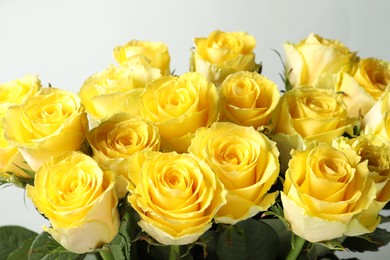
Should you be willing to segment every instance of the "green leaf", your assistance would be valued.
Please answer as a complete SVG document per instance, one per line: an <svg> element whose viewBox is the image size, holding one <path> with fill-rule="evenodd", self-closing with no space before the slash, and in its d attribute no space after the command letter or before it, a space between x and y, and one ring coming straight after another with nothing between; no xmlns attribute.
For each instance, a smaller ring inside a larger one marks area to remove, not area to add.
<svg viewBox="0 0 390 260"><path fill-rule="evenodd" d="M359 236L355 237L347 237L343 243L341 244L346 248L347 248L352 251L362 252L367 251L378 251L379 247L387 245L390 241L390 232L384 229L379 228L375 228L377 229L372 233Z"/></svg>
<svg viewBox="0 0 390 260"><path fill-rule="evenodd" d="M284 219L283 220L279 218L266 218L260 220L265 223L271 227L274 230L278 237L279 241L279 246L277 255L278 255L280 259L284 259L287 255L291 247L291 238L292 234L291 229L287 228L286 223Z"/></svg>
<svg viewBox="0 0 390 260"><path fill-rule="evenodd" d="M273 229L265 223L253 219L249 219L244 221L240 222L233 226L225 226L225 229L219 234L217 242L217 254L219 259L229 260L252 259L275 259L277 255L277 250L274 249L279 247L279 241L277 236Z"/></svg>
<svg viewBox="0 0 390 260"><path fill-rule="evenodd" d="M37 236L37 233L34 232L25 228L18 226L2 226L4 227L0 227L0 259L7 259L7 257L15 251L20 250L18 249L24 248L22 247L26 245L24 243L28 240Z"/></svg>
<svg viewBox="0 0 390 260"><path fill-rule="evenodd" d="M49 233L43 232L35 239L31 246L30 251L28 257L29 260L49 260L53 259L60 260L81 260L85 258L85 255L81 254L76 254L68 251L52 238Z"/></svg>
<svg viewBox="0 0 390 260"><path fill-rule="evenodd" d="M35 239L35 237L31 237L27 239L26 239L18 249L14 251L8 256L7 260L27 260L29 251L32 244Z"/></svg>

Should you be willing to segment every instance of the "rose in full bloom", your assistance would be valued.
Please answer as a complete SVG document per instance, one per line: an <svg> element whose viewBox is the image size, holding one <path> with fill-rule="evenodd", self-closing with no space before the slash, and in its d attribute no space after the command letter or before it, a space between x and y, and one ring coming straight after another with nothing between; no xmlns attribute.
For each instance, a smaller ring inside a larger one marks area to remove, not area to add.
<svg viewBox="0 0 390 260"><path fill-rule="evenodd" d="M362 119L362 127L365 133L372 134L379 137L388 142L390 142L390 87L387 87L382 96Z"/></svg>
<svg viewBox="0 0 390 260"><path fill-rule="evenodd" d="M88 122L84 107L80 104L80 100L74 93L67 91L54 88L42 88L38 93L21 104L9 107L3 122L6 137L9 142L16 145L28 164L33 170L37 170L42 164L52 156L67 151L79 150L86 136L88 129Z"/></svg>
<svg viewBox="0 0 390 260"><path fill-rule="evenodd" d="M126 187L127 185L127 174L121 171L121 165L123 160L142 150L149 150L158 151L160 147L160 138L158 128L153 124L140 118L135 118L126 113L119 113L102 122L100 125L90 131L87 136L87 140L91 146L93 153L93 157L98 163L101 168L113 170L117 176L116 185L118 196L121 200L127 193Z"/></svg>
<svg viewBox="0 0 390 260"><path fill-rule="evenodd" d="M8 107L12 105L16 105L20 104L37 93L42 88L41 83L38 77L34 75L27 75L22 78L14 80L1 84L0 85L0 122L2 121L6 114ZM31 177L15 166L15 164L26 169L30 168L24 163L16 147L8 142L4 135L4 130L2 124L0 123L0 176L8 178L12 174L23 179L30 179Z"/></svg>
<svg viewBox="0 0 390 260"><path fill-rule="evenodd" d="M206 76L206 78L217 86L219 86L228 75L240 71L258 71L261 65L255 63L255 55L253 51L256 46L256 41L253 36L245 32L224 32L219 30L215 30L206 38L194 38L195 48L192 50L190 64L190 70L198 72Z"/></svg>
<svg viewBox="0 0 390 260"><path fill-rule="evenodd" d="M260 74L253 72L244 71L242 72L238 72L227 77L222 84L220 91L221 121L228 121L245 126L252 126L256 128L269 124L270 118L280 99L280 93L276 84Z"/></svg>
<svg viewBox="0 0 390 260"><path fill-rule="evenodd" d="M27 194L32 200L37 209L48 218L53 227L44 229L51 234L56 241L60 243L63 247L72 252L81 254L103 246L105 244L110 242L117 234L120 222L117 207L118 200L115 193L115 178L113 172L101 170L98 165L91 157L79 152L69 152L53 157L42 165L36 173L34 186L27 185Z"/></svg>
<svg viewBox="0 0 390 260"><path fill-rule="evenodd" d="M147 149L158 151L160 147L160 138L158 128L153 124L140 118L135 118L126 113L120 113L115 115L104 121L98 126L90 131L87 136L87 140L91 146L93 153L93 157L101 167L106 168L118 161L133 155L135 152Z"/></svg>
<svg viewBox="0 0 390 260"><path fill-rule="evenodd" d="M361 213L368 209L375 198L376 189L374 183L370 177L367 162L361 162L361 158L351 149L337 149L325 143L321 143L317 146L300 151L294 150L285 177L284 187L281 196L285 218L290 224L292 231L297 235L311 242L326 241L346 235L360 235L368 231L363 227L373 223L377 224L377 215L366 218L359 218ZM356 220L363 222L356 226Z"/></svg>
<svg viewBox="0 0 390 260"><path fill-rule="evenodd" d="M356 64L355 72L351 75L349 73L343 72L339 75L335 90L343 93L343 99L347 106L349 115L353 117L360 117L365 115L382 95L387 87L390 83L390 64L385 61L373 58L368 58L362 59Z"/></svg>
<svg viewBox="0 0 390 260"><path fill-rule="evenodd" d="M337 94L331 89L323 89L311 87L302 87L300 88L295 88L285 93L282 97L276 110L276 112L272 121L274 133L282 133L288 135L299 135L303 138L309 140L315 140L323 142L330 143L335 136L340 136L352 128L355 120L348 117L346 107L341 96Z"/></svg>
<svg viewBox="0 0 390 260"><path fill-rule="evenodd" d="M356 60L356 53L351 51L342 43L336 40L327 39L315 34L310 34L308 37L297 44L289 43L285 43L284 46L286 65L285 63L286 75L290 83L294 87L309 85L314 86L322 75L337 73L341 70L345 71L349 71Z"/></svg>
<svg viewBox="0 0 390 260"><path fill-rule="evenodd" d="M135 40L131 40L126 44L122 46L118 46L114 48L114 56L117 62L122 65L126 65L136 56L140 56L145 57L147 61L152 67L160 70L161 75L165 76L170 75L170 57L167 45L163 43L159 42L154 42Z"/></svg>
<svg viewBox="0 0 390 260"><path fill-rule="evenodd" d="M105 119L116 113L123 112L131 112L136 115L138 112L132 110L133 104L137 102L139 95L146 83L161 76L159 70L151 67L150 65L146 64L141 59L127 66L110 66L106 69L91 76L85 81L79 92L79 96L83 105L95 124L96 125Z"/></svg>
<svg viewBox="0 0 390 260"><path fill-rule="evenodd" d="M152 122L158 126L161 138L161 148L165 150L174 150L178 152L185 152L190 144L191 139L195 132L200 127L207 127L217 120L218 114L218 104L219 98L215 86L211 83L207 81L205 77L198 73L194 72L189 72L179 76L167 76L159 78L147 84L144 90L140 96L140 113L143 118Z"/></svg>
<svg viewBox="0 0 390 260"><path fill-rule="evenodd" d="M139 152L127 159L128 175L130 182L128 186L129 193L128 200L140 216L139 226L157 241L165 245L180 245L189 244L195 241L211 227L212 221L216 213L226 202L226 192L215 174L206 163L191 154L164 153L147 150Z"/></svg>
<svg viewBox="0 0 390 260"><path fill-rule="evenodd" d="M200 128L193 139L188 151L201 159L207 162L220 179L228 192L227 199L227 204L222 207L218 212L215 221L224 223L233 224L252 217L261 211L267 210L275 201L278 192L269 192L270 188L275 182L279 174L279 163L278 159L279 153L274 142L270 141L265 135L257 131L252 127L240 126L232 123L224 122L218 122L213 124L210 128Z"/></svg>

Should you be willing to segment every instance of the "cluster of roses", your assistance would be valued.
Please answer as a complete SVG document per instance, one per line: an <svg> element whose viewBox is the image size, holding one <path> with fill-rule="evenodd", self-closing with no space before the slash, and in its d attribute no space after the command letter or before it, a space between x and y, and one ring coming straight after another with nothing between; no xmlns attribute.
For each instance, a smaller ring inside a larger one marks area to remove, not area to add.
<svg viewBox="0 0 390 260"><path fill-rule="evenodd" d="M88 78L77 95L64 90L42 87L37 76L28 76L1 85L0 115L3 119L0 138L0 164L2 180L23 186L39 211L49 219L52 226L45 229L70 252L83 253L110 242L118 232L120 221L118 199L126 199L140 216L139 227L163 245L180 245L193 243L214 223L235 224L267 210L281 198L285 217L294 233L311 242L315 242L372 232L380 222L379 213L390 199L390 98L390 63L372 58L362 59L339 42L311 35L300 44L285 44L287 91L281 96L276 84L259 73L261 65L255 63L255 38L247 33L214 31L208 38L197 38L191 54L190 71L180 76L170 75L170 58L167 45L155 42L133 41L114 49L114 57L118 63ZM279 177L284 178L282 191L272 189Z"/></svg>

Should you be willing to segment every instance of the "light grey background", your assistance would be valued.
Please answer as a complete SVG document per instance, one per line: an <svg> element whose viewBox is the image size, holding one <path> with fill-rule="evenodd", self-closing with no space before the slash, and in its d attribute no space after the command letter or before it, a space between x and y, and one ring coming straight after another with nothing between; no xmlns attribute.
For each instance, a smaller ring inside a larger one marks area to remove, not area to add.
<svg viewBox="0 0 390 260"><path fill-rule="evenodd" d="M193 38L207 35L216 28L226 31L245 31L254 35L257 41L256 60L263 63L263 74L282 87L279 75L282 71L282 64L272 48L283 54L282 44L287 41L296 43L313 32L327 38L338 39L362 57L375 57L390 61L389 1L337 0L301 0L297 1L281 0L265 1L259 0L223 1L191 0L140 1L110 0L0 0L0 83L21 77L27 74L38 74L43 84L77 92L87 77L106 68L110 64L115 63L112 53L113 48L118 45L122 45L133 39L165 42L168 46L171 56L171 67L178 75L188 71L190 50L193 45ZM17 224L41 232L41 226L47 223L35 210L23 190L11 186L0 190L0 225ZM387 259L386 254L390 254L390 246L386 246L381 254L356 255L361 259Z"/></svg>

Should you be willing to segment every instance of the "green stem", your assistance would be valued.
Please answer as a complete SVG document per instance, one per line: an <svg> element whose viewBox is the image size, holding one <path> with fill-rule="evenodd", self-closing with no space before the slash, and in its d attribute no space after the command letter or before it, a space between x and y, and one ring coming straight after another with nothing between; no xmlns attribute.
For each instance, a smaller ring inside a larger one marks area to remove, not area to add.
<svg viewBox="0 0 390 260"><path fill-rule="evenodd" d="M292 247L289 252L286 258L286 260L293 260L297 259L306 241L306 240L298 236L293 234L294 238Z"/></svg>
<svg viewBox="0 0 390 260"><path fill-rule="evenodd" d="M170 245L169 260L178 260L180 257L180 246L178 245Z"/></svg>

